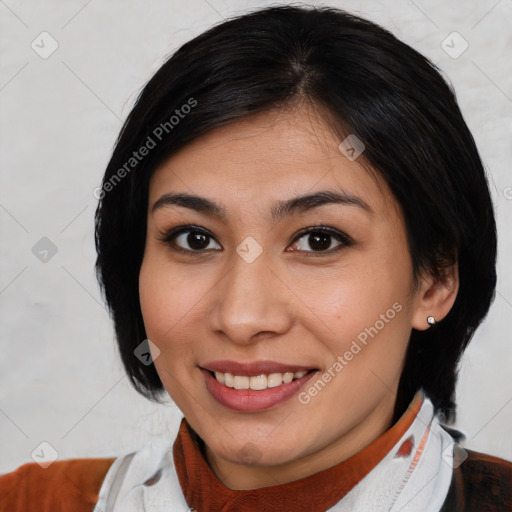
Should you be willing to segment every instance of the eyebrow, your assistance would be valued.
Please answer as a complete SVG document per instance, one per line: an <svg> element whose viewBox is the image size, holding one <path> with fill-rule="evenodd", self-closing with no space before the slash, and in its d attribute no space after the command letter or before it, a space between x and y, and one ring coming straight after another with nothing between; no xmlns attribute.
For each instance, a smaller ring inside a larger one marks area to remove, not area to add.
<svg viewBox="0 0 512 512"><path fill-rule="evenodd" d="M271 209L271 217L275 222L291 214L305 212L324 205L331 204L339 204L357 207L373 215L373 211L367 203L360 198L345 191L340 191L325 190L309 194L303 195L277 202ZM174 194L170 192L161 196L153 205L151 211L152 215L158 209L174 205L213 215L223 220L227 218L226 211L224 207L212 200L200 196L182 193Z"/></svg>

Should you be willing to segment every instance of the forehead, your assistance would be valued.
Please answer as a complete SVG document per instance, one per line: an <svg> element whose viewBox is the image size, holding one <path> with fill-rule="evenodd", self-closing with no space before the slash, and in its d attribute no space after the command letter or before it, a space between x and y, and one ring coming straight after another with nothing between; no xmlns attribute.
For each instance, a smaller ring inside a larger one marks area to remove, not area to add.
<svg viewBox="0 0 512 512"><path fill-rule="evenodd" d="M327 189L341 191L359 197L375 211L384 210L395 201L383 179L376 172L374 177L362 163L362 158L351 161L339 149L340 139L320 117L317 112L303 108L296 108L290 111L275 110L250 116L216 129L200 137L169 158L156 169L151 179L149 207L163 194L168 192L194 194L219 199L229 209L230 204L259 206L268 203L273 203L281 199Z"/></svg>

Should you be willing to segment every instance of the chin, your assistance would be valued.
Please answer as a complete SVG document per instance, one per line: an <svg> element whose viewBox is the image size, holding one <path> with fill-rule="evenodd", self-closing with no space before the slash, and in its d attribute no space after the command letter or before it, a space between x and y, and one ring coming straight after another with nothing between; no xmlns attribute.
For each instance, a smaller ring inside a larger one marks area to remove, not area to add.
<svg viewBox="0 0 512 512"><path fill-rule="evenodd" d="M216 456L234 464L241 464L247 466L274 466L286 464L302 456L301 451L296 448L301 444L294 442L288 443L284 440L276 438L271 441L269 439L240 441L234 442L231 437L225 444L219 444L214 442L209 444L207 438L205 441L211 450Z"/></svg>

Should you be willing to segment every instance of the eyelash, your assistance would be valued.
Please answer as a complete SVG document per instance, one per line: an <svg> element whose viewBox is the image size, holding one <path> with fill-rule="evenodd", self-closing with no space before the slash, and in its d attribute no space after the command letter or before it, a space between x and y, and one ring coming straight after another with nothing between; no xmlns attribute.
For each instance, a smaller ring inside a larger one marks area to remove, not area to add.
<svg viewBox="0 0 512 512"><path fill-rule="evenodd" d="M341 244L334 248L324 251L297 251L302 253L306 253L307 257L319 257L331 255L346 247L351 247L354 243L351 237L336 229L325 225L314 225L299 231L289 244L291 245L306 235L320 233L325 235L329 235L336 239ZM191 225L186 225L173 228L165 232L157 238L161 242L167 244L172 250L192 256L212 251L212 249L195 250L174 246L172 243L176 237L184 233L190 232L199 233L214 240L216 239L207 231L199 226ZM213 249L215 251L220 251L217 249Z"/></svg>

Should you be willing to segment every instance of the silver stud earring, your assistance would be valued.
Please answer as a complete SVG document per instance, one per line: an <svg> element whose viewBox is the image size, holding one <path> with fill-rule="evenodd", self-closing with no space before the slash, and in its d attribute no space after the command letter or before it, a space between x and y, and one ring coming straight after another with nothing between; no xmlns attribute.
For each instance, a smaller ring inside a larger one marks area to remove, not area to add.
<svg viewBox="0 0 512 512"><path fill-rule="evenodd" d="M433 316L429 316L427 319L427 323L431 326L435 325L436 323L436 321L434 317Z"/></svg>

